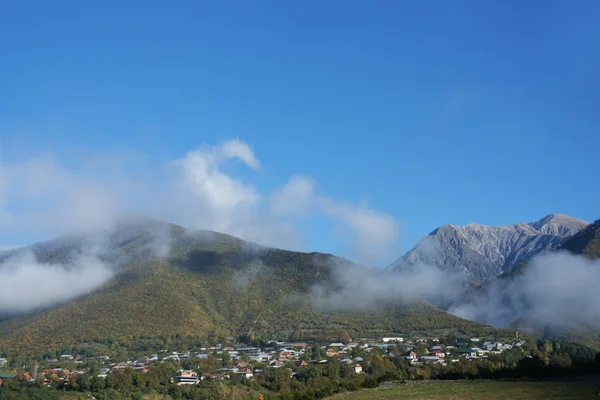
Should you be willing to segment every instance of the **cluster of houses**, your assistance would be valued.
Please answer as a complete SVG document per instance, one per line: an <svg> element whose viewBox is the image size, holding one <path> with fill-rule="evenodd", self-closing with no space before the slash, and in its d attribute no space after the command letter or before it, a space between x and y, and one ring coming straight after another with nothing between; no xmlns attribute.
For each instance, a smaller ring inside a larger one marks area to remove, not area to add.
<svg viewBox="0 0 600 400"><path fill-rule="evenodd" d="M174 352L161 358L165 360L183 361L193 357L200 359L209 359L209 353L221 358L226 354L231 361L232 367L225 367L211 373L204 373L200 375L196 371L186 370L179 370L177 375L172 379L180 385L195 384L203 380L227 380L235 376L239 376L246 379L253 379L256 374L260 374L264 370L251 367L259 362L265 368L286 368L292 377L296 374L292 368L286 367L291 363L300 368L305 367L312 363L324 364L328 362L331 357L335 357L343 364L347 364L357 373L362 373L361 357L351 359L348 352L359 343L351 342L346 345L339 343L332 343L328 346L320 347L326 351L326 357L316 360L306 360L305 354L310 345L306 343L296 343L276 342L273 347L262 348L247 346L219 346L204 348L197 354L192 354L188 352L183 354ZM158 355L154 354L150 358L138 360L133 367L139 369L146 365L146 361L158 362Z"/></svg>
<svg viewBox="0 0 600 400"><path fill-rule="evenodd" d="M524 346L525 342L519 341L509 344L503 344L499 342L495 342L485 341L479 348L480 338L472 338L467 341L457 341L455 346L451 345L437 344L428 349L429 342L437 342L437 339L418 339L415 345L410 345L406 347L406 353L402 355L411 365L420 365L424 363L438 363L445 366L449 363L458 362L460 358L469 359L474 359L485 358L491 355L495 355L500 354L504 351Z"/></svg>
<svg viewBox="0 0 600 400"><path fill-rule="evenodd" d="M69 362L77 365L93 359L98 361L103 367L97 377L106 378L111 371L130 368L146 373L154 363L166 361L180 363L190 359L207 360L212 356L221 361L227 358L228 362L220 364L228 366L206 373L199 374L198 371L179 369L173 379L178 385L196 384L204 380L227 380L237 376L246 379L253 379L256 374L260 374L264 368L286 368L292 377L297 373L293 371L311 364L326 364L334 357L339 363L349 367L359 374L363 372L363 358L351 356L356 348L367 353L377 348L384 350L387 355L403 357L411 364L438 363L445 365L449 362L457 362L460 358L473 359L486 357L491 354L499 354L506 350L523 346L523 342L508 344L487 341L481 344L479 338L471 338L470 340L458 341L453 345L440 344L438 339L432 338L405 341L403 337L385 337L380 341L368 343L368 341L341 343L332 343L320 347L317 353L310 348L315 344L301 343L273 342L270 347L261 348L249 346L217 346L202 348L198 351L181 353L164 350L156 354L122 362L112 362L109 356L87 357L64 354L58 359L47 360L50 367L60 362ZM84 374L84 369L75 367L73 371L61 368L52 368L41 371L48 384L53 380L67 381L74 374ZM35 378L25 371L19 374L0 374L0 380L8 378L26 379L33 382ZM321 354L316 360L306 355L308 350L312 354ZM6 364L6 359L0 357L0 366ZM294 365L299 368L289 368Z"/></svg>

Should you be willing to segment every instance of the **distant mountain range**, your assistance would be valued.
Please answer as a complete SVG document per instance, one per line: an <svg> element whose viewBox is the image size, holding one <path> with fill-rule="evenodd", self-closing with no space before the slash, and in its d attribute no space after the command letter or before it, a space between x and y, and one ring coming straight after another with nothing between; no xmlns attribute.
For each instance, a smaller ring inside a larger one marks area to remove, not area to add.
<svg viewBox="0 0 600 400"><path fill-rule="evenodd" d="M33 252L38 263L69 265L81 254L93 249L101 260L114 269L114 277L95 290L69 301L8 319L0 323L0 353L11 352L42 354L48 350L92 343L100 347L167 346L180 339L216 340L243 335L250 337L308 340L312 338L340 339L341 331L354 337L375 337L414 332L460 333L464 335L493 335L501 331L489 326L459 318L436 307L424 300L378 304L376 308L363 308L360 302L349 300L350 307L343 310L321 309L314 304L311 290L317 283L331 293L339 289L335 274L337 265L343 271L361 267L329 254L295 252L262 247L225 234L207 231L192 231L179 226L139 216L134 216L121 221L112 232L86 236L62 238L3 253L0 257L5 261L0 270L11 267L6 261L25 251Z"/></svg>
<svg viewBox="0 0 600 400"><path fill-rule="evenodd" d="M577 233L590 224L586 221L561 214L550 214L536 222L528 223L520 223L504 226L487 226L474 223L464 226L444 225L436 229L420 241L416 246L394 262L388 269L395 271L404 271L424 264L436 266L446 270L457 271L467 275L470 280L483 282L492 280L505 273L539 253L557 248L567 238Z"/></svg>

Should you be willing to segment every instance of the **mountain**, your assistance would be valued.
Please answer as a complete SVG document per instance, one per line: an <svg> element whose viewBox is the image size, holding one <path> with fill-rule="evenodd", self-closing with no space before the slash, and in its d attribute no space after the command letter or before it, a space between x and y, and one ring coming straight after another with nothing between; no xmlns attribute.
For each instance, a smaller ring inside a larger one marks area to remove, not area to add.
<svg viewBox="0 0 600 400"><path fill-rule="evenodd" d="M595 284L600 266L597 261L591 263L582 258L569 256L569 253L576 255L583 255L592 260L600 259L600 220L597 220L567 239L543 259L524 261L500 276L497 280L491 281L477 287L473 287L452 305L451 312L471 319L500 326L508 326L541 337L552 338L585 345L596 350L600 349L600 331L593 305L597 303ZM583 314L576 311L586 309Z"/></svg>
<svg viewBox="0 0 600 400"><path fill-rule="evenodd" d="M593 258L600 258L600 219L599 219L563 242L559 247L559 249L567 250L575 254L581 254Z"/></svg>
<svg viewBox="0 0 600 400"><path fill-rule="evenodd" d="M465 226L445 225L436 229L423 239L412 249L393 263L388 269L399 271L413 268L421 264L434 265L442 268L462 272L474 281L488 281L508 271L534 255L558 247L568 237L575 234L588 225L585 221L562 214L551 214L535 222L514 224L506 226L487 226L474 223Z"/></svg>
<svg viewBox="0 0 600 400"><path fill-rule="evenodd" d="M503 331L451 315L423 300L412 302L383 303L374 308L362 308L360 303L341 310L317 308L312 289L317 283L333 293L340 290L337 276L361 267L329 254L295 252L259 246L228 235L209 231L191 231L179 226L142 218L134 218L102 236L61 238L29 247L40 262L63 263L67 265L95 242L103 243L100 258L111 265L116 274L109 282L92 292L65 303L0 322L0 354L13 352L41 354L51 350L94 345L101 348L162 348L187 340L218 340L239 336L286 339L338 339L344 331L354 337L375 337L395 333L424 332L501 335Z"/></svg>

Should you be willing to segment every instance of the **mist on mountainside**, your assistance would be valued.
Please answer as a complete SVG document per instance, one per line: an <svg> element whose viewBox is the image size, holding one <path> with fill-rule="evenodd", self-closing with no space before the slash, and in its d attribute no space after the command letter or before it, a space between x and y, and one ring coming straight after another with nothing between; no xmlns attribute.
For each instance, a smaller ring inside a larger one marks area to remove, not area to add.
<svg viewBox="0 0 600 400"><path fill-rule="evenodd" d="M83 253L77 256L68 264L44 264L37 261L35 256L31 250L14 253L0 264L0 273L2 277L2 289L0 293L0 315L8 315L40 309L49 307L87 293L106 283L114 275L114 269L100 260L96 254L90 253Z"/></svg>
<svg viewBox="0 0 600 400"><path fill-rule="evenodd" d="M522 319L526 322L531 322L537 326L547 327L556 332L572 329L583 328L600 329L600 293L597 286L600 281L600 260L592 260L580 255L575 255L565 251L542 254L532 258L521 275L499 280L490 285L484 292L465 303L455 305L449 311L457 316L501 327L507 327Z"/></svg>
<svg viewBox="0 0 600 400"><path fill-rule="evenodd" d="M317 284L313 286L307 300L318 308L324 310L366 310L376 308L382 305L393 303L408 303L434 297L441 297L454 296L459 288L464 284L465 278L461 274L442 270L434 266L427 266L398 273L381 269L369 268L353 264L342 264L338 262L332 265L333 270L329 281Z"/></svg>
<svg viewBox="0 0 600 400"><path fill-rule="evenodd" d="M10 315L48 308L86 294L100 287L110 280L122 267L134 258L147 256L156 257L168 256L170 249L170 224L135 214L120 214L110 221L105 221L101 229L87 229L76 234L29 246L12 248L0 253L0 274L2 274L3 289L0 295L0 315ZM132 254L121 250L134 240L139 240L138 246Z"/></svg>

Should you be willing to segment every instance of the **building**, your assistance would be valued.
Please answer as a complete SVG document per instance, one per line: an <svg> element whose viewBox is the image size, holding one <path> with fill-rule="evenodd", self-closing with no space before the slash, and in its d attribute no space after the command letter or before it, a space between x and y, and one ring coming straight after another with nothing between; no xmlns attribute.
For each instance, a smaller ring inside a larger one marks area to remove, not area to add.
<svg viewBox="0 0 600 400"><path fill-rule="evenodd" d="M431 356L435 356L439 358L443 358L445 357L445 353L443 350L439 349L434 349L428 354Z"/></svg>
<svg viewBox="0 0 600 400"><path fill-rule="evenodd" d="M402 342L404 341L404 338L400 337L386 337L382 339L384 343L385 342L386 343L391 341Z"/></svg>
<svg viewBox="0 0 600 400"><path fill-rule="evenodd" d="M180 371L179 375L174 377L174 379L177 383L178 385L197 384L200 380L197 373L195 371L187 370L184 370Z"/></svg>
<svg viewBox="0 0 600 400"><path fill-rule="evenodd" d="M459 354L462 356L469 357L477 357L477 353L474 349L470 348L464 348L459 350Z"/></svg>

